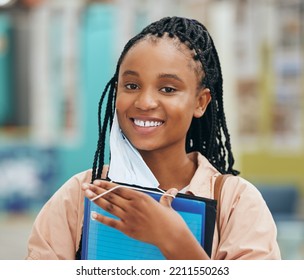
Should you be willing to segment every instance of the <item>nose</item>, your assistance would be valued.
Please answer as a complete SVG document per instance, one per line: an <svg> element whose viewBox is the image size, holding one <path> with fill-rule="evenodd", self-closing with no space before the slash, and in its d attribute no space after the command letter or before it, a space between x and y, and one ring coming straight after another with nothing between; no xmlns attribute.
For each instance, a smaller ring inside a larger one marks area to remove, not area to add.
<svg viewBox="0 0 304 280"><path fill-rule="evenodd" d="M139 93L138 94L135 100L135 102L134 104L136 108L145 111L152 110L156 108L157 108L158 105L157 94L151 90L147 90L144 90Z"/></svg>

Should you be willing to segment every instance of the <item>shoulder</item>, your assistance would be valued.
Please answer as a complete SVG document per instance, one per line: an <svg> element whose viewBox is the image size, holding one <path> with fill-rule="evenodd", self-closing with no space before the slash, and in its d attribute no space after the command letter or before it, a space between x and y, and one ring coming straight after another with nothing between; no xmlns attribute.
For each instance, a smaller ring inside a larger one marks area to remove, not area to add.
<svg viewBox="0 0 304 280"><path fill-rule="evenodd" d="M264 204L264 201L261 194L257 188L250 182L243 178L239 176L235 176L231 175L232 176L228 176L226 180L222 190L221 201L223 204L225 200L227 204L229 201L231 205L233 205L241 201L245 200L247 204L250 203Z"/></svg>
<svg viewBox="0 0 304 280"><path fill-rule="evenodd" d="M88 170L83 171L76 174L71 177L58 189L50 200L54 202L57 201L64 201L73 203L76 201L81 204L84 199L84 195L81 189L83 183L90 183L92 178L92 169L88 169ZM102 178L105 178L107 174L108 168L106 164L103 169Z"/></svg>
<svg viewBox="0 0 304 280"><path fill-rule="evenodd" d="M204 156L197 152L189 154L193 160L197 162L198 167L187 189L195 195L209 198L213 198L215 182L219 175L221 174ZM254 185L245 179L239 176L235 176L231 175L226 180L222 192L221 199L221 203L224 203L228 206L234 204L241 199L250 200L263 203L262 197L260 193Z"/></svg>
<svg viewBox="0 0 304 280"><path fill-rule="evenodd" d="M54 195L55 196L60 196L63 198L68 197L72 198L74 197L78 197L78 196L81 191L81 185L84 183L89 183L91 179L92 174L92 170L88 168L88 170L78 173L74 175L69 179L58 189Z"/></svg>
<svg viewBox="0 0 304 280"><path fill-rule="evenodd" d="M72 189L75 185L82 187L80 186L84 183L89 183L91 182L92 174L92 169L88 169L88 170L83 171L72 176L64 185L66 185L66 188L70 188Z"/></svg>
<svg viewBox="0 0 304 280"><path fill-rule="evenodd" d="M258 230L259 228L263 231L267 229L275 234L276 230L272 215L266 203L258 189L254 185L243 178L238 176L229 176L223 187L219 202L221 206L220 211L221 218L220 218L223 228L227 227L228 228L235 224L242 231L253 226Z"/></svg>
<svg viewBox="0 0 304 280"><path fill-rule="evenodd" d="M263 212L269 216L270 212L261 194L257 188L250 182L243 178L239 176L228 176L224 184L219 198L221 207L221 215L226 216L226 220L230 218L232 213L239 213L239 215L259 215Z"/></svg>

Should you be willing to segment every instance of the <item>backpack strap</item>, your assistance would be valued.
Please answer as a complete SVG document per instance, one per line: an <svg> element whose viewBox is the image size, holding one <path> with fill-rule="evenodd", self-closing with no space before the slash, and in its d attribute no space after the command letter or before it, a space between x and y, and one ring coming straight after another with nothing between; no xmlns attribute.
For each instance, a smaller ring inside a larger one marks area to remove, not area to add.
<svg viewBox="0 0 304 280"><path fill-rule="evenodd" d="M221 207L220 200L222 189L227 178L233 176L230 174L226 174L222 175L222 174L216 178L214 188L214 198L217 202L217 206L216 219L217 227L219 236L220 238L220 217Z"/></svg>

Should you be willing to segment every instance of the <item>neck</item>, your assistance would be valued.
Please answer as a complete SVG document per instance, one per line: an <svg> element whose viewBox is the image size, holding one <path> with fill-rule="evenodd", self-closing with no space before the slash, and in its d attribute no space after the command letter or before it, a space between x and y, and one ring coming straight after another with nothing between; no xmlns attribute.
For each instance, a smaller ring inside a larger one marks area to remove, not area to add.
<svg viewBox="0 0 304 280"><path fill-rule="evenodd" d="M197 166L196 161L186 154L185 150L180 150L182 151L178 153L170 151L155 151L151 152L141 151L140 152L144 160L160 184L160 188L166 190L173 187L180 190L189 184L196 170Z"/></svg>

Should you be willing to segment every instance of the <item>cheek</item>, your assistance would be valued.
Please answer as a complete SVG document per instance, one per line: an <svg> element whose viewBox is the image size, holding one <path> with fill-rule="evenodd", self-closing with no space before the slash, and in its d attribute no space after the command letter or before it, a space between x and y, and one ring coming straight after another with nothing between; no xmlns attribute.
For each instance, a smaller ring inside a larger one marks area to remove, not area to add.
<svg viewBox="0 0 304 280"><path fill-rule="evenodd" d="M175 116L182 119L183 120L188 119L190 118L191 120L194 113L195 107L194 101L193 101L188 98L180 98L171 103L170 106L167 106L167 110L171 112L172 115L177 115Z"/></svg>
<svg viewBox="0 0 304 280"><path fill-rule="evenodd" d="M128 115L128 110L131 108L132 104L132 100L126 96L123 96L123 94L121 95L117 95L115 106L116 106L116 110L118 119L119 125L121 129L125 130L127 123L126 123Z"/></svg>
<svg viewBox="0 0 304 280"><path fill-rule="evenodd" d="M117 112L118 111L119 113L119 111L123 111L127 109L130 105L131 103L130 99L125 97L121 94L118 94L116 100L116 104L115 104Z"/></svg>
<svg viewBox="0 0 304 280"><path fill-rule="evenodd" d="M180 104L174 107L170 107L170 109L168 108L167 112L169 116L168 120L170 120L171 126L173 122L173 126L174 124L176 130L180 133L186 133L188 130L190 126L193 116L192 108L187 106L180 106Z"/></svg>

